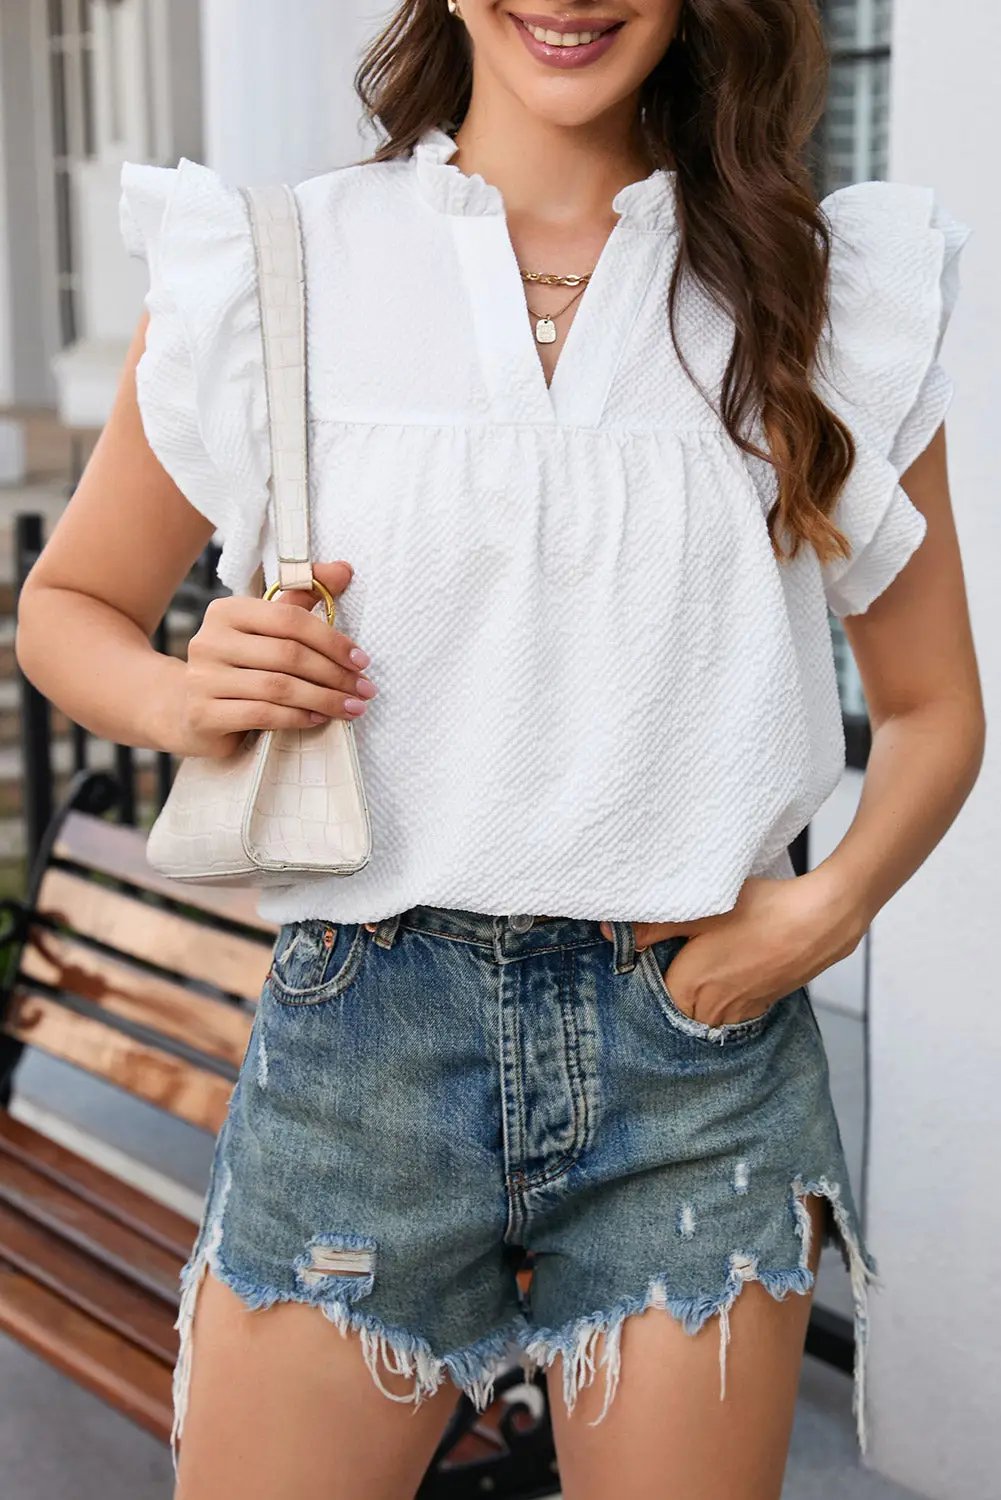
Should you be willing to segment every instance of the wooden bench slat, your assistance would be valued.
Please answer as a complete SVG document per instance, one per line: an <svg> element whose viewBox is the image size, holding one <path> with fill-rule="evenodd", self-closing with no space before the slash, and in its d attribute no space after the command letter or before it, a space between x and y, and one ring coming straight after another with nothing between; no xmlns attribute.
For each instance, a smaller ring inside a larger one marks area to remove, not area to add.
<svg viewBox="0 0 1001 1500"><path fill-rule="evenodd" d="M168 1363L176 1357L177 1336L173 1328L175 1309L109 1269L23 1215L0 1203L0 1246L5 1260L127 1340Z"/></svg>
<svg viewBox="0 0 1001 1500"><path fill-rule="evenodd" d="M46 1136L0 1110L0 1150L69 1191L182 1261L187 1258L197 1233L197 1224Z"/></svg>
<svg viewBox="0 0 1001 1500"><path fill-rule="evenodd" d="M257 889L172 882L147 864L146 832L75 811L62 820L36 898L39 914L22 948L12 997L0 1024L5 1034L73 1065L214 1135L226 1117L235 1072L246 1053L254 1012L226 1001L226 994L256 1003L264 982L278 925L257 915ZM178 1341L173 1325L180 1295L179 1274L195 1243L198 1225L0 1110L0 1329L165 1442L172 1423L171 1376Z"/></svg>
<svg viewBox="0 0 1001 1500"><path fill-rule="evenodd" d="M272 934L278 931L277 925L258 915L255 909L258 893L254 888L199 885L171 880L152 869L145 857L146 834L142 831L79 812L71 812L64 820L53 849L55 856L124 880L143 889L156 892L195 909Z"/></svg>
<svg viewBox="0 0 1001 1500"><path fill-rule="evenodd" d="M35 906L39 911L125 955L155 962L158 966L254 1001L258 999L270 959L270 946L263 941L248 939L151 904L55 866L49 868L43 879Z"/></svg>
<svg viewBox="0 0 1001 1500"><path fill-rule="evenodd" d="M225 1118L232 1084L227 1080L86 1017L76 1014L43 995L24 990L13 997L3 1030L25 1043L71 1063L209 1132L217 1133Z"/></svg>
<svg viewBox="0 0 1001 1500"><path fill-rule="evenodd" d="M138 1423L162 1442L168 1442L172 1422L171 1367L144 1350L130 1344L45 1287L0 1260L0 1330L14 1338L50 1364Z"/></svg>
<svg viewBox="0 0 1001 1500"><path fill-rule="evenodd" d="M35 924L22 950L20 974L26 978L82 998L98 1008L180 1042L206 1056L220 1059L235 1069L240 1065L249 1037L253 1017L233 1004L200 995L131 962L121 961L87 945Z"/></svg>
<svg viewBox="0 0 1001 1500"><path fill-rule="evenodd" d="M155 1295L169 1305L176 1306L179 1298L178 1274L180 1267L179 1258L101 1212L92 1205L15 1158L0 1153L0 1203L8 1206Z"/></svg>

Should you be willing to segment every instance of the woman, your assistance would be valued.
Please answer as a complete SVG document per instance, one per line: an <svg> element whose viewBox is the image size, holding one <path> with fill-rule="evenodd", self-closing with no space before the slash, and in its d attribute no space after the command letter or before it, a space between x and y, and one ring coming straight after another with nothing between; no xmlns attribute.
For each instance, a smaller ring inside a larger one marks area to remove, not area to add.
<svg viewBox="0 0 1001 1500"><path fill-rule="evenodd" d="M857 1319L856 1411L863 1441L866 1289L875 1271L852 1196L807 982L856 948L875 914L941 840L977 776L984 720L948 489L943 427L951 386L937 358L966 232L923 187L866 183L815 203L800 158L823 92L825 54L810 0L599 0L531 11L507 0L407 0L364 59L357 88L387 138L375 157L296 186L306 245L312 522L317 578L340 596L339 630L329 631L304 592L265 604L252 579L276 577L260 330L250 229L241 193L201 165L123 168L122 227L129 250L148 258L152 284L111 417L80 485L22 593L17 656L29 676L74 719L114 741L224 757L248 728L352 718L372 810L374 855L361 873L264 892L259 909L281 926L184 1283L176 1395L182 1499L412 1495L462 1388L482 1405L511 1354L549 1370L563 1493L572 1500L674 1496L761 1500L779 1495L820 1245L836 1242L851 1274ZM786 848L837 783L845 760L827 609L845 617L875 729L863 800L847 835L815 870L795 878ZM229 597L211 604L183 662L154 653L148 638L187 569L217 528Z"/></svg>

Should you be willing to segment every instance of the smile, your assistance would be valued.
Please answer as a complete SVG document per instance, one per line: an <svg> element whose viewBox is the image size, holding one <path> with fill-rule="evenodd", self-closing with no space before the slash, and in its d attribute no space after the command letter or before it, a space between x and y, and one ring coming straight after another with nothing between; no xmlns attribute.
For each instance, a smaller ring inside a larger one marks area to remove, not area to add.
<svg viewBox="0 0 1001 1500"><path fill-rule="evenodd" d="M576 24L538 16L525 16L509 13L528 51L542 62L559 67L583 66L594 61L608 50L624 23L617 21L598 22L586 28Z"/></svg>

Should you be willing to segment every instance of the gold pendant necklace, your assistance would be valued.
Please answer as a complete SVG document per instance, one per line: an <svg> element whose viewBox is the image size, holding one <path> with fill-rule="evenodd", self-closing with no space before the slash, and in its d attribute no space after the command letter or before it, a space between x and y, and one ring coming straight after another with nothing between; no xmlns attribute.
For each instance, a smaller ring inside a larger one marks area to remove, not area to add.
<svg viewBox="0 0 1001 1500"><path fill-rule="evenodd" d="M563 307L553 314L541 314L528 307L531 316L536 319L535 328L535 338L539 344L548 344L554 342L557 336L555 319L559 317L583 294L586 284L586 277L585 283Z"/></svg>

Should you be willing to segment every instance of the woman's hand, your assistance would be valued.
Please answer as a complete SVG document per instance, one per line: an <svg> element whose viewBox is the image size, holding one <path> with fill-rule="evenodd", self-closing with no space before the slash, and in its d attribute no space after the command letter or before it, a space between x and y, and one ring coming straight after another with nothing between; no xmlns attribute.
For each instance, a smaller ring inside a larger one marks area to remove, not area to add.
<svg viewBox="0 0 1001 1500"><path fill-rule="evenodd" d="M354 641L328 625L322 615L311 613L318 596L304 590L286 592L269 601L238 596L215 599L208 605L201 626L189 643L181 709L180 754L221 758L233 752L249 729L310 727L328 718L356 719L378 688L362 673L370 658ZM335 596L343 592L352 577L349 563L315 564L313 574Z"/></svg>
<svg viewBox="0 0 1001 1500"><path fill-rule="evenodd" d="M774 1003L856 949L869 924L835 871L822 865L802 876L785 879L750 877L745 881L735 906L727 912L689 921L633 924L638 949L672 936L688 939L669 964L663 979L676 1005L689 1016L708 1025L732 1024L761 1015ZM602 930L611 938L611 925L602 922Z"/></svg>

